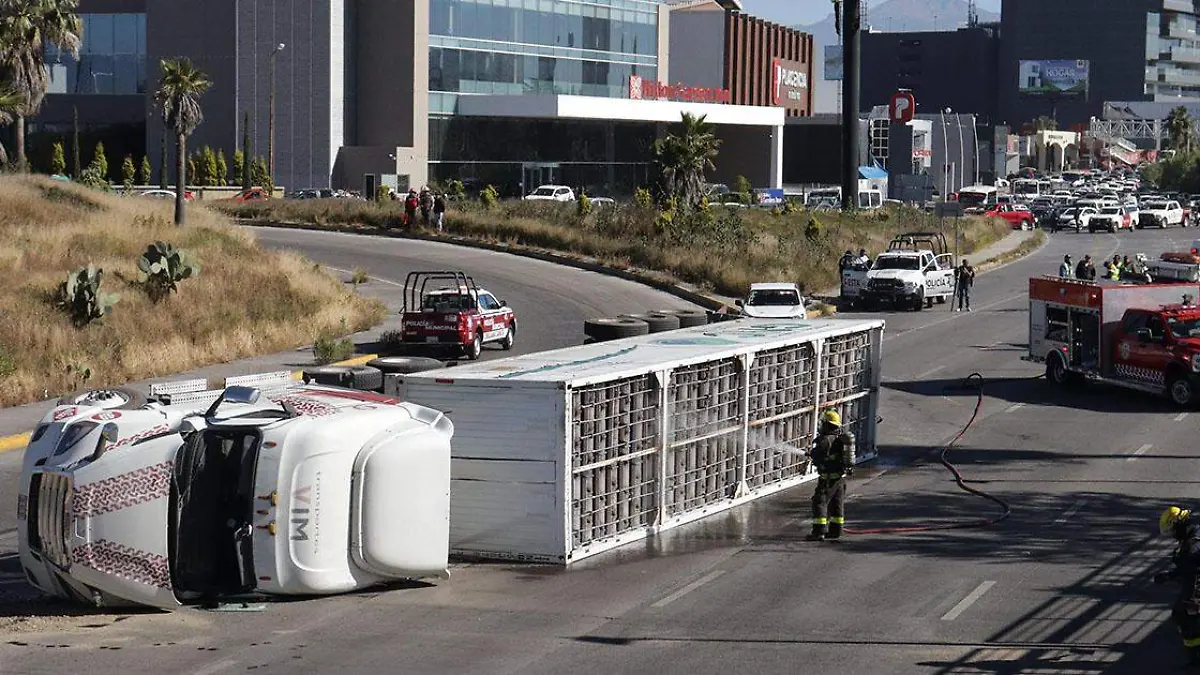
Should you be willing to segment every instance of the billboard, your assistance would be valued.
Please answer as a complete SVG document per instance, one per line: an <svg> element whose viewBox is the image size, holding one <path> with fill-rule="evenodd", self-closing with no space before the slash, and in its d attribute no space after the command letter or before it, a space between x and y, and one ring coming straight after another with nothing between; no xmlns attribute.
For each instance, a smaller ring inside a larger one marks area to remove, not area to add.
<svg viewBox="0 0 1200 675"><path fill-rule="evenodd" d="M1086 60L1020 60L1019 65L1019 74L1018 93L1028 95L1086 96L1088 91L1090 62Z"/></svg>
<svg viewBox="0 0 1200 675"><path fill-rule="evenodd" d="M827 81L841 81L843 78L843 54L842 45L826 45L824 48L824 79Z"/></svg>
<svg viewBox="0 0 1200 675"><path fill-rule="evenodd" d="M798 62L782 59L777 57L772 60L772 105L790 107L806 107L808 100L808 91L809 85L807 68Z"/></svg>

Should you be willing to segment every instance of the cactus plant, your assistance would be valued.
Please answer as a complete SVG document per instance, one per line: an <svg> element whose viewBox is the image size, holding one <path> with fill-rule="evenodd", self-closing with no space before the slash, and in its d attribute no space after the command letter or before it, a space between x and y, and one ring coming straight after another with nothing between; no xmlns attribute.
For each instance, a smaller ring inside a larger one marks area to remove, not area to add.
<svg viewBox="0 0 1200 675"><path fill-rule="evenodd" d="M113 293L101 293L100 288L103 277L103 270L90 265L86 268L81 268L70 273L65 281L59 285L57 295L58 305L69 313L77 325L82 326L99 319L111 312L112 306L118 302L120 295Z"/></svg>
<svg viewBox="0 0 1200 675"><path fill-rule="evenodd" d="M177 292L179 282L198 275L199 267L193 263L185 250L177 249L167 242L157 241L147 247L146 251L138 260L141 282L153 301L157 302L172 292Z"/></svg>

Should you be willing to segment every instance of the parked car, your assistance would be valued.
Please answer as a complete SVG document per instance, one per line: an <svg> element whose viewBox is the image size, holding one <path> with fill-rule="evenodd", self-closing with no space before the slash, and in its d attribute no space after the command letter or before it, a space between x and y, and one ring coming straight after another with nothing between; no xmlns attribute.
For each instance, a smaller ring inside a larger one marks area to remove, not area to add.
<svg viewBox="0 0 1200 675"><path fill-rule="evenodd" d="M523 198L524 200L531 201L549 201L566 202L575 201L576 197L573 191L570 187L558 185L542 185L537 188L531 193Z"/></svg>
<svg viewBox="0 0 1200 675"><path fill-rule="evenodd" d="M261 187L255 187L248 190L243 190L233 197L233 200L237 202L244 202L266 200L271 198L270 192Z"/></svg>
<svg viewBox="0 0 1200 675"><path fill-rule="evenodd" d="M999 204L982 214L986 217L1000 218L1006 221L1012 225L1014 229L1027 230L1032 229L1035 223L1034 214L1022 205L1018 204Z"/></svg>
<svg viewBox="0 0 1200 675"><path fill-rule="evenodd" d="M1056 232L1062 229L1067 229L1074 228L1079 231L1088 227L1091 218L1097 214L1098 210L1092 207L1081 207L1073 206L1062 211L1059 215L1054 228ZM1078 228L1075 222L1078 213Z"/></svg>
<svg viewBox="0 0 1200 675"><path fill-rule="evenodd" d="M1188 222L1183 209L1176 200L1150 200L1143 202L1139 227L1157 227L1161 229L1174 225L1187 226Z"/></svg>
<svg viewBox="0 0 1200 675"><path fill-rule="evenodd" d="M750 290L745 300L738 299L736 303L745 316L755 318L807 318L807 313L803 296L797 284L791 283L755 283L750 285Z"/></svg>
<svg viewBox="0 0 1200 675"><path fill-rule="evenodd" d="M1129 214L1123 206L1109 206L1102 207L1099 213L1092 217L1089 222L1088 231L1106 230L1111 233L1126 229L1133 231L1133 222Z"/></svg>
<svg viewBox="0 0 1200 675"><path fill-rule="evenodd" d="M175 200L176 196L175 190L154 189L141 191L138 196L157 199L171 200ZM190 190L185 190L184 195L185 201L193 201L196 197L194 192Z"/></svg>

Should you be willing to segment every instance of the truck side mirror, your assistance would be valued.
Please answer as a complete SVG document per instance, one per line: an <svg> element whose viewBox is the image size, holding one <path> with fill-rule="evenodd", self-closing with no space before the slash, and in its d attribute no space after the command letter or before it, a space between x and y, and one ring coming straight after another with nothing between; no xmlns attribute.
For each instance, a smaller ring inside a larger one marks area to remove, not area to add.
<svg viewBox="0 0 1200 675"><path fill-rule="evenodd" d="M1140 343L1148 343L1152 341L1151 331L1147 328L1141 328L1136 331L1136 335Z"/></svg>

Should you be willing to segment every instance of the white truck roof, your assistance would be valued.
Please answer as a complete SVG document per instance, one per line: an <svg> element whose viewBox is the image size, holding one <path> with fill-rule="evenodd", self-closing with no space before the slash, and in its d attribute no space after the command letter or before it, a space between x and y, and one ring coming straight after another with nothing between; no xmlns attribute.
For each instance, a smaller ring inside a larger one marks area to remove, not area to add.
<svg viewBox="0 0 1200 675"><path fill-rule="evenodd" d="M784 282L764 282L760 283L752 283L750 286L750 290L797 290L798 288L797 284Z"/></svg>
<svg viewBox="0 0 1200 675"><path fill-rule="evenodd" d="M879 319L862 320L830 319L745 319L623 339L619 341L584 345L431 371L406 375L404 380L505 381L535 383L556 387L568 384L576 386L652 372L679 365L704 362L745 353L748 348L766 349L795 344L799 337L815 340L876 328L884 328L885 322Z"/></svg>

